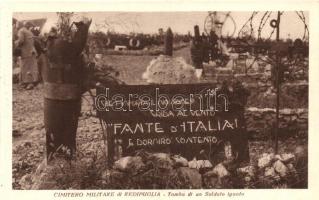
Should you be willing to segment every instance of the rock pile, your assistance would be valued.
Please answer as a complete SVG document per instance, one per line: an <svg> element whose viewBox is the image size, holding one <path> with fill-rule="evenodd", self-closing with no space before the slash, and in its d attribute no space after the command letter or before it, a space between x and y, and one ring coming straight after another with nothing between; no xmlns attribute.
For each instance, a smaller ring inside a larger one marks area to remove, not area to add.
<svg viewBox="0 0 319 200"><path fill-rule="evenodd" d="M305 187L307 180L307 170L306 158L305 154L301 155L289 153L285 153L278 155L273 154L275 153L263 153L259 158L254 165L245 166L237 169L238 180L237 184L238 184L247 188L298 188ZM301 147L297 147L297 149Z"/></svg>
<svg viewBox="0 0 319 200"><path fill-rule="evenodd" d="M144 152L143 154L139 154L135 156L130 156L124 157L115 162L112 169L106 172L104 177L110 186L117 188L116 186L123 189L123 181L120 177L125 177L124 185L128 187L148 189L153 188L202 188L209 184L215 187L217 183L222 187L223 180L231 174L226 168L223 163L220 163L214 167L209 160L198 160L194 159L190 161L179 155L172 155L164 153L148 153ZM218 181L214 184L215 177Z"/></svg>
<svg viewBox="0 0 319 200"><path fill-rule="evenodd" d="M306 179L305 174L307 166L304 161L305 155L301 156L296 153L295 154L289 153L285 153L278 155L271 153L265 153L257 160L257 166L249 166L236 169L239 175L242 179L247 188L257 187L257 188L261 186L265 188L277 188L298 187L297 185ZM300 166L301 161L303 166Z"/></svg>
<svg viewBox="0 0 319 200"><path fill-rule="evenodd" d="M123 188L123 184L127 188L141 188L146 189L161 188L161 189L178 188L246 188L290 187L306 177L303 177L304 173L306 156L304 150L300 146L301 150L296 149L296 153L284 153L279 155L264 153L257 161L247 165L239 167L238 163L235 163L234 160L228 159L214 165L208 160L195 160L188 161L179 155L172 155L164 153L145 153L134 156L124 157L115 162L113 168L106 171L104 178L107 183L107 188Z"/></svg>
<svg viewBox="0 0 319 200"><path fill-rule="evenodd" d="M272 153L265 153L254 159L247 165L236 163L234 159L230 157L221 162L212 164L209 160L193 160L189 161L185 158L179 155L173 155L165 153L150 153L142 150L131 156L122 157L114 163L112 168L98 168L89 161L86 167L78 162L72 164L65 160L58 158L48 165L43 161L34 173L23 176L19 182L21 189L81 189L86 188L88 184L91 189L97 188L100 189L189 189L212 188L275 188L279 187L300 188L304 188L307 181L307 155L305 149L301 146L297 146L294 153L283 153L276 155Z"/></svg>
<svg viewBox="0 0 319 200"><path fill-rule="evenodd" d="M146 70L142 76L142 78L146 80L148 83L153 84L179 84L196 83L197 79L195 75L195 70L192 65L187 64L185 60L181 57L174 58L169 56L161 55L151 61Z"/></svg>

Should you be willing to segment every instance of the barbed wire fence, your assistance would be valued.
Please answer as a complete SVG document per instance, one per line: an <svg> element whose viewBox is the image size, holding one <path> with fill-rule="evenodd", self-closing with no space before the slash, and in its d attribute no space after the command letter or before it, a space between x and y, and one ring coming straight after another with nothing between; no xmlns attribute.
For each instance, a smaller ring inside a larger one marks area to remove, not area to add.
<svg viewBox="0 0 319 200"><path fill-rule="evenodd" d="M273 187L292 187L302 182L306 181L306 177L303 176L307 170L307 167L303 167L301 170L295 173L288 174L284 181L279 181L278 177L266 176L262 176L254 181L252 181L246 186L249 188L257 188L261 185L266 184L264 179L270 179L270 181L273 185ZM238 33L238 38L242 37L241 36L241 32L248 28L248 34L249 32L248 38L253 40L254 29L255 29L253 24L255 18L259 12L253 12L247 21L243 25ZM259 23L257 31L258 33L257 37L257 41L262 40L261 35L263 31L266 26L267 22L272 21L270 19L273 12L265 12L262 17ZM251 68L255 62L261 61L274 65L276 64L276 60L270 57L262 57L258 54L254 55L254 60L248 68ZM302 21L304 25L304 29L303 40L307 40L307 36L309 35L308 25L307 25L305 16L303 12L296 12L296 13L301 21ZM100 120L100 124L102 128L103 139L105 144L107 144L107 142L111 138L107 138L106 129L106 123ZM105 21L106 27L111 27L121 22L116 21L112 22L114 21ZM277 27L272 27L272 30L266 40L270 40L275 32ZM279 12L279 15L283 15L285 12ZM225 17L228 17L230 13L227 13ZM123 27L127 27L127 25L122 25ZM298 178L295 177L297 173ZM284 186L283 182L286 184ZM224 23L226 19L225 18ZM92 96L94 95L89 95Z"/></svg>

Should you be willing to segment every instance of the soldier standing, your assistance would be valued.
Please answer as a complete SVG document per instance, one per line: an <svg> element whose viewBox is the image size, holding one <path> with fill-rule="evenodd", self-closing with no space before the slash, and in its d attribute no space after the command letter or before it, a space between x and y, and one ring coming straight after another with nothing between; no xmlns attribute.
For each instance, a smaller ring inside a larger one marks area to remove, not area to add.
<svg viewBox="0 0 319 200"><path fill-rule="evenodd" d="M19 49L20 55L19 64L21 72L20 73L20 79L21 85L27 89L32 89L39 80L39 74L37 62L37 54L34 45L34 37L30 29L33 25L31 22L25 22L22 28L18 31L17 38L14 45L15 45L15 49Z"/></svg>
<svg viewBox="0 0 319 200"><path fill-rule="evenodd" d="M69 158L72 158L76 149L76 135L81 107L81 96L84 90L84 85L83 85L86 74L84 57L82 52L84 49L87 41L88 31L91 21L86 20L74 23L77 29L75 33L59 33L57 29L51 29L46 43L46 52L41 54L39 58L39 64L41 68L41 72L44 83L44 121L46 133L46 149L47 159L50 160L56 155L65 155Z"/></svg>

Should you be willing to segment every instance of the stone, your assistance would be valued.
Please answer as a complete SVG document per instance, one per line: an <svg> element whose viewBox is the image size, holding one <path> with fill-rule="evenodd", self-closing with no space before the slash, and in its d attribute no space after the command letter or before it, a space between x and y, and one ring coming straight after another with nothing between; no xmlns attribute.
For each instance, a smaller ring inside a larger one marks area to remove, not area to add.
<svg viewBox="0 0 319 200"><path fill-rule="evenodd" d="M291 118L291 121L294 122L299 118L295 115L294 114Z"/></svg>
<svg viewBox="0 0 319 200"><path fill-rule="evenodd" d="M61 173L60 167L59 167L55 164L51 164L49 165L45 165L44 169L43 167L44 165L38 168L36 172L32 177L33 183L30 189L34 190L47 189L59 189L58 180L57 182L57 177L61 176L62 175L57 173Z"/></svg>
<svg viewBox="0 0 319 200"><path fill-rule="evenodd" d="M301 146L297 146L295 150L295 155L294 153L295 157L296 155L294 165L297 171L300 175L301 176L307 176L308 166L308 158L307 153L304 147L300 145Z"/></svg>
<svg viewBox="0 0 319 200"><path fill-rule="evenodd" d="M199 160L193 159L192 161L188 162L188 167L194 169L198 169L211 168L213 167L210 161L208 160Z"/></svg>
<svg viewBox="0 0 319 200"><path fill-rule="evenodd" d="M197 165L197 161L198 160L194 159L193 160L188 162L188 167L193 169L197 169L198 168Z"/></svg>
<svg viewBox="0 0 319 200"><path fill-rule="evenodd" d="M252 178L249 176L247 176L244 178L245 182L249 183L250 181L251 183Z"/></svg>
<svg viewBox="0 0 319 200"><path fill-rule="evenodd" d="M294 153L297 158L300 157L305 157L306 156L306 152L303 146L300 145L295 148L295 152Z"/></svg>
<svg viewBox="0 0 319 200"><path fill-rule="evenodd" d="M284 163L288 163L294 160L295 156L293 154L289 153L283 153L285 154L277 155L274 157L276 158L282 162Z"/></svg>
<svg viewBox="0 0 319 200"><path fill-rule="evenodd" d="M131 155L126 157L121 158L115 162L113 168L123 171L125 171L127 169L128 165L128 164L132 159Z"/></svg>
<svg viewBox="0 0 319 200"><path fill-rule="evenodd" d="M155 167L163 169L172 169L173 165L173 163L172 159L171 159L169 154L163 153L153 153L155 154L151 154L149 158L151 162L152 162Z"/></svg>
<svg viewBox="0 0 319 200"><path fill-rule="evenodd" d="M192 65L187 64L184 58L180 57L174 58L169 56L161 55L154 59L153 59L147 67L145 72L143 73L142 78L148 82L148 83L161 84L173 84L192 83L196 82L197 79L195 74L195 70Z"/></svg>
<svg viewBox="0 0 319 200"><path fill-rule="evenodd" d="M178 167L183 166L183 167L187 167L188 165L188 160L185 158L179 155L175 155L172 157L172 161L173 160L175 164L174 165Z"/></svg>
<svg viewBox="0 0 319 200"><path fill-rule="evenodd" d="M145 166L145 164L143 162L141 157L139 156L131 157L133 156L129 156L121 158L115 162L113 167L118 170L127 172L136 173L140 170L144 168Z"/></svg>
<svg viewBox="0 0 319 200"><path fill-rule="evenodd" d="M212 168L213 167L210 161L208 160L197 160L197 163L198 169L208 168Z"/></svg>
<svg viewBox="0 0 319 200"><path fill-rule="evenodd" d="M289 123L291 121L291 117L286 115L285 114L282 118L281 116L281 120L284 120L286 122L283 124Z"/></svg>
<svg viewBox="0 0 319 200"><path fill-rule="evenodd" d="M275 171L274 167L266 167L265 170L265 174L264 172L265 177L275 177L277 175Z"/></svg>
<svg viewBox="0 0 319 200"><path fill-rule="evenodd" d="M258 159L258 166L259 168L263 168L269 166L273 160L275 156L274 155L273 153L270 154L264 153L260 159Z"/></svg>
<svg viewBox="0 0 319 200"><path fill-rule="evenodd" d="M177 174L178 172L179 177L182 177L182 179L186 180L186 181L189 185L191 188L189 189L198 189L202 188L202 177L200 173L197 170L188 168L189 167L181 167L177 169Z"/></svg>
<svg viewBox="0 0 319 200"><path fill-rule="evenodd" d="M112 170L107 169L101 173L101 179L103 180L107 180L109 178L111 173L109 172Z"/></svg>
<svg viewBox="0 0 319 200"><path fill-rule="evenodd" d="M292 109L284 108L285 109L281 109L280 112L281 115L290 115L294 114L294 111Z"/></svg>
<svg viewBox="0 0 319 200"><path fill-rule="evenodd" d="M230 175L230 174L223 164L221 163L217 165L213 168L212 173L216 174L219 178L222 178Z"/></svg>
<svg viewBox="0 0 319 200"><path fill-rule="evenodd" d="M256 170L254 166L250 165L245 167L239 168L237 170L239 173L248 174L248 175L253 177L254 175L255 177Z"/></svg>
<svg viewBox="0 0 319 200"><path fill-rule="evenodd" d="M19 184L21 188L21 189L25 189L26 190L31 189L33 182L32 183L32 178L31 174L27 174L25 175L20 179Z"/></svg>
<svg viewBox="0 0 319 200"><path fill-rule="evenodd" d="M279 160L277 160L273 165L274 168L277 173L282 177L286 177L288 172L288 168Z"/></svg>

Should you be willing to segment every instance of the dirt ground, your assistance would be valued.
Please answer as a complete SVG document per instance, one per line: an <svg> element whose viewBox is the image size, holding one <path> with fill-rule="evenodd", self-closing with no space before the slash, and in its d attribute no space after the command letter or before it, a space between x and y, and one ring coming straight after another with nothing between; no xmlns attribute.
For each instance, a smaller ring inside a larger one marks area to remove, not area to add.
<svg viewBox="0 0 319 200"><path fill-rule="evenodd" d="M24 90L17 84L13 84L13 141L12 164L13 176L12 183L14 189L20 189L19 180L25 175L34 171L43 159L45 150L45 133L43 121L43 86L40 82L33 90ZM93 155L98 153L103 154L104 147L102 136L102 131L98 119L94 117L90 114L92 108L88 103L90 96L83 96L82 116L80 116L79 125L77 135L77 149L81 149L83 155L83 159L91 159ZM117 56L106 56L107 63L120 72L119 78L129 84L146 84L142 79L142 75L153 56ZM270 143L266 141L250 141L250 157L256 157L264 152L272 151ZM279 143L280 151L291 152L296 146L301 144L307 148L307 139L290 138ZM173 56L184 56L189 63L190 60L189 49L185 48L176 52Z"/></svg>
<svg viewBox="0 0 319 200"><path fill-rule="evenodd" d="M19 183L21 177L35 170L37 166L44 158L45 146L45 133L43 121L43 86L40 82L33 90L25 90L18 84L13 84L13 142L12 146L13 150L12 154L13 166L13 188L18 189L20 188ZM152 56L130 56L110 55L104 57L104 60L116 70L120 72L119 78L129 84L147 84L142 78L142 74L151 60L156 57ZM91 141L95 140L99 145L103 145L101 129L98 119L89 116L92 108L89 103L92 98L86 94L82 97L82 115L79 121L77 140L77 146L84 145L88 146L94 143ZM93 152L94 148L88 147L84 147L84 149L92 150L92 152L89 151L88 156Z"/></svg>

